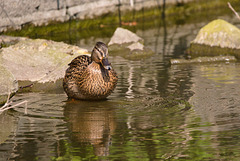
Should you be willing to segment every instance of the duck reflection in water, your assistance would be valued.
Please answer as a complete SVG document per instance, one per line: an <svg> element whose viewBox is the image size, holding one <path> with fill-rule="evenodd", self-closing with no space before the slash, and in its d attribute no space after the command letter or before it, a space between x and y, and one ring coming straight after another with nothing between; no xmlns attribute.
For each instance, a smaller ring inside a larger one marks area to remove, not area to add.
<svg viewBox="0 0 240 161"><path fill-rule="evenodd" d="M65 117L68 124L68 127L70 131L70 137L74 147L78 149L82 147L84 150L90 143L93 147L95 156L109 156L109 147L111 143L111 137L116 127L115 116L114 111L111 107L113 104L108 101L95 102L77 101L67 102L64 112Z"/></svg>

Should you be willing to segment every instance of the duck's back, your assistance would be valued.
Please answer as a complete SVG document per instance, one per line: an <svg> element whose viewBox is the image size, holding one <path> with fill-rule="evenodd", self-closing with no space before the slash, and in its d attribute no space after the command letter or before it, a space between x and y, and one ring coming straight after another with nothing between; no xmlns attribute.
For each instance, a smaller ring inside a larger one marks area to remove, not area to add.
<svg viewBox="0 0 240 161"><path fill-rule="evenodd" d="M76 82L80 82L84 81L84 78L86 78L86 74L87 74L85 71L90 63L91 63L91 59L89 56L85 55L81 55L72 60L71 63L67 64L69 65L69 67L66 71L65 78L64 76L63 83L63 87L65 91L69 97L73 97L73 99L78 92L79 94L79 90L76 84L78 83Z"/></svg>
<svg viewBox="0 0 240 161"><path fill-rule="evenodd" d="M72 60L71 63L67 64L71 67L68 67L72 69L83 70L87 68L87 67L91 62L91 58L89 56L85 55L81 55L77 57Z"/></svg>

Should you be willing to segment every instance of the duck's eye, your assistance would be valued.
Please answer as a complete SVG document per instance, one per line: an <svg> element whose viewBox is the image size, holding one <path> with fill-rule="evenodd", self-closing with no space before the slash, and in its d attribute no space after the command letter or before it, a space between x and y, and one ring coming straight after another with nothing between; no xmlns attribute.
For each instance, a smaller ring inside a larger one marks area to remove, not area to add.
<svg viewBox="0 0 240 161"><path fill-rule="evenodd" d="M107 70L111 70L112 69L110 65L109 67L108 65Z"/></svg>

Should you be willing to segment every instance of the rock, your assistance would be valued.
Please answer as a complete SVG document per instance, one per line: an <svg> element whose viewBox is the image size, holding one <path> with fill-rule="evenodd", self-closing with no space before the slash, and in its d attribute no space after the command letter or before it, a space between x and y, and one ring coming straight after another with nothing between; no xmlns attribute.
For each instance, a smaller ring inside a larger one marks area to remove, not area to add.
<svg viewBox="0 0 240 161"><path fill-rule="evenodd" d="M4 104L7 100L9 94L13 95L18 89L18 83L17 81L11 72L4 67L0 65L0 105Z"/></svg>
<svg viewBox="0 0 240 161"><path fill-rule="evenodd" d="M211 22L205 26L201 29L196 37L191 43L189 50L188 50L191 56L195 57L196 56L206 56L225 55L234 55L238 57L239 57L240 53L240 29L239 29L233 25L223 20L219 19L218 19Z"/></svg>
<svg viewBox="0 0 240 161"><path fill-rule="evenodd" d="M15 44L20 41L26 40L29 38L21 37L17 37L2 35L0 35L0 44L2 44L4 46L12 45Z"/></svg>
<svg viewBox="0 0 240 161"><path fill-rule="evenodd" d="M125 29L118 27L114 33L109 43L108 42L109 48L110 53L111 51L111 55L116 55L121 56L128 59L135 60L141 59L144 57L152 56L154 53L151 49L147 48L143 45L144 41L143 39L134 33L126 29Z"/></svg>
<svg viewBox="0 0 240 161"><path fill-rule="evenodd" d="M143 39L138 36L130 31L126 29L124 29L120 27L118 27L115 31L109 43L108 44L109 46L115 44L123 44L128 43L139 42L143 42Z"/></svg>
<svg viewBox="0 0 240 161"><path fill-rule="evenodd" d="M7 111L0 113L0 143L2 146L4 142L8 139L10 139L13 133L16 132L16 125L17 127L16 119L13 115L9 115L7 112ZM1 157L2 159L2 156Z"/></svg>
<svg viewBox="0 0 240 161"><path fill-rule="evenodd" d="M198 34L196 38L194 39L192 43L201 44L212 46L218 46L222 48L231 48L240 49L240 29L239 29L235 26L223 20L219 19L218 19L211 22L202 28L201 29Z"/></svg>
<svg viewBox="0 0 240 161"><path fill-rule="evenodd" d="M28 39L19 42L14 45L10 46L6 48L2 48L0 52L0 64L1 64L12 72L15 77L19 82L19 86L26 85L26 81L28 83L41 84L46 83L42 86L49 90L52 88L56 88L56 81L58 81L64 77L65 71L72 59L79 55L84 54L88 54L88 50L80 48L76 46L69 45L62 42L56 42L48 40L36 39L37 40ZM40 88L35 90L41 90Z"/></svg>
<svg viewBox="0 0 240 161"><path fill-rule="evenodd" d="M172 65L179 64L187 64L202 63L217 62L228 62L237 61L237 59L233 56L216 56L212 57L199 57L192 59L171 59L170 62Z"/></svg>
<svg viewBox="0 0 240 161"><path fill-rule="evenodd" d="M134 43L126 47L129 48L131 51L136 50L144 50L144 45L138 42Z"/></svg>

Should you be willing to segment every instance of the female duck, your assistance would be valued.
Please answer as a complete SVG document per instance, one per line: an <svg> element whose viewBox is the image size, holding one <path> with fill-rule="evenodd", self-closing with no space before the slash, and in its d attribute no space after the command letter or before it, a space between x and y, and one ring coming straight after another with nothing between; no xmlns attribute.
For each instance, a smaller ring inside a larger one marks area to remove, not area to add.
<svg viewBox="0 0 240 161"><path fill-rule="evenodd" d="M118 78L116 72L112 69L111 65L108 61L108 48L105 44L101 42L97 42L91 53L91 57L84 55L79 56L72 60L72 61L69 65L69 67L66 72L63 82L63 87L69 98L82 99L86 99L95 100L104 99L109 96L116 86Z"/></svg>

